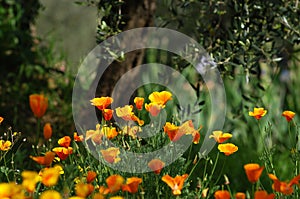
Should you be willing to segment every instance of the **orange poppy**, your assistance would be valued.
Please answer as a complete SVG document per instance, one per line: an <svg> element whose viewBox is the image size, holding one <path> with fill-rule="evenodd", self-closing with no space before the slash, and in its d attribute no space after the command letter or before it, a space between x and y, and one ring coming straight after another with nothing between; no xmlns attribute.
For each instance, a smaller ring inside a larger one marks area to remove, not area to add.
<svg viewBox="0 0 300 199"><path fill-rule="evenodd" d="M103 109L102 111L102 115L105 121L110 121L113 115L113 110L111 109Z"/></svg>
<svg viewBox="0 0 300 199"><path fill-rule="evenodd" d="M238 192L235 194L235 198L238 199L246 199L246 194L242 192Z"/></svg>
<svg viewBox="0 0 300 199"><path fill-rule="evenodd" d="M44 185L50 187L48 186L53 186L57 184L60 174L60 170L56 168L52 167L54 168L47 168L43 170L41 175L42 181L42 182Z"/></svg>
<svg viewBox="0 0 300 199"><path fill-rule="evenodd" d="M138 110L142 110L144 102L144 98L140 97L135 97L134 100L135 105Z"/></svg>
<svg viewBox="0 0 300 199"><path fill-rule="evenodd" d="M165 163L159 159L153 159L148 163L148 167L156 174L159 174L165 165Z"/></svg>
<svg viewBox="0 0 300 199"><path fill-rule="evenodd" d="M230 195L229 191L225 190L217 190L214 194L214 198L217 199L230 199Z"/></svg>
<svg viewBox="0 0 300 199"><path fill-rule="evenodd" d="M164 105L170 100L172 100L172 94L168 91L162 91L160 92L154 92L149 95L149 97L148 97L151 102L159 105L162 105L164 109Z"/></svg>
<svg viewBox="0 0 300 199"><path fill-rule="evenodd" d="M1 151L5 151L9 150L12 144L11 141L8 141L0 140L0 149Z"/></svg>
<svg viewBox="0 0 300 199"><path fill-rule="evenodd" d="M0 124L3 122L4 118L2 117L0 117Z"/></svg>
<svg viewBox="0 0 300 199"><path fill-rule="evenodd" d="M107 137L108 139L112 139L116 137L118 134L118 133L115 127L110 128L110 127L105 126L101 129L101 133Z"/></svg>
<svg viewBox="0 0 300 199"><path fill-rule="evenodd" d="M52 164L52 160L53 161L55 157L55 153L50 151L48 152L47 153L46 151L45 156L39 156L33 157L35 156L30 156L30 158L39 164L44 166L48 167Z"/></svg>
<svg viewBox="0 0 300 199"><path fill-rule="evenodd" d="M148 103L150 104L145 104L145 108L152 116L156 117L160 112L162 108L162 106L155 103Z"/></svg>
<svg viewBox="0 0 300 199"><path fill-rule="evenodd" d="M183 137L183 134L178 135L180 134L178 134L179 128L179 126L177 126L173 124L172 124L169 122L167 122L164 127L164 132L167 133L167 134L171 141L175 142L175 141L179 140L182 135ZM182 131L181 133L183 133Z"/></svg>
<svg viewBox="0 0 300 199"><path fill-rule="evenodd" d="M267 112L268 111L263 108L254 108L254 109L253 113L252 111L249 111L249 116L253 116L254 118L258 120L262 118L262 117L266 115Z"/></svg>
<svg viewBox="0 0 300 199"><path fill-rule="evenodd" d="M232 137L232 134L226 133L221 132L223 131L213 131L213 135L210 135L209 138L214 138L216 142L221 143L225 142L227 140Z"/></svg>
<svg viewBox="0 0 300 199"><path fill-rule="evenodd" d="M86 131L86 137L85 139L87 140L92 139L93 142L97 144L101 144L102 142L102 138L103 134L100 129L100 124L97 124L96 126L96 130L90 130Z"/></svg>
<svg viewBox="0 0 300 199"><path fill-rule="evenodd" d="M130 127L131 126L125 126L122 131L125 135L129 135L130 136L134 139L136 139L136 137L137 133L142 132L142 128L138 126L134 126Z"/></svg>
<svg viewBox="0 0 300 199"><path fill-rule="evenodd" d="M255 192L254 195L254 199L273 199L275 198L275 194L271 193L273 194L269 194L265 191L263 190L259 190Z"/></svg>
<svg viewBox="0 0 300 199"><path fill-rule="evenodd" d="M138 122L138 123L140 126L144 124L144 121L139 119L134 113L133 111L132 113L133 107L132 105L125 105L124 107L120 107L116 108L116 115L126 121L134 121Z"/></svg>
<svg viewBox="0 0 300 199"><path fill-rule="evenodd" d="M113 164L111 163L116 163L120 161L121 160L118 156L120 153L119 148L111 147L105 150L102 150L100 151L103 157L107 162Z"/></svg>
<svg viewBox="0 0 300 199"><path fill-rule="evenodd" d="M219 151L222 152L227 156L231 155L232 154L237 151L238 151L238 147L235 145L231 143L227 143L225 144L219 144L218 147Z"/></svg>
<svg viewBox="0 0 300 199"><path fill-rule="evenodd" d="M58 192L54 190L47 190L42 193L41 194L39 198L40 199L62 199L62 197L59 192Z"/></svg>
<svg viewBox="0 0 300 199"><path fill-rule="evenodd" d="M142 184L142 179L137 177L130 177L132 178L127 178L126 183L125 185L122 185L122 191L126 191L133 194L137 192L138 191L138 187L141 182Z"/></svg>
<svg viewBox="0 0 300 199"><path fill-rule="evenodd" d="M80 183L82 182L78 183L75 186L75 191L77 196L85 198L91 194L94 190L94 186L91 184Z"/></svg>
<svg viewBox="0 0 300 199"><path fill-rule="evenodd" d="M90 182L94 181L97 176L97 173L93 171L88 171L86 178L87 183L92 183Z"/></svg>
<svg viewBox="0 0 300 199"><path fill-rule="evenodd" d="M275 175L271 174L269 174L269 178L274 181L273 182L272 188L276 191L284 194L285 195L291 195L293 192L293 188L292 186L296 184L297 185L299 184L300 176L300 175L299 175L295 177L289 182L283 182L279 180L278 179Z"/></svg>
<svg viewBox="0 0 300 199"><path fill-rule="evenodd" d="M43 134L45 139L47 140L51 138L52 134L52 128L50 123L46 123L43 128Z"/></svg>
<svg viewBox="0 0 300 199"><path fill-rule="evenodd" d="M92 103L90 104L96 106L100 111L101 109L101 111L105 109L113 102L113 98L109 97L102 97L98 98L95 98L89 101Z"/></svg>
<svg viewBox="0 0 300 199"><path fill-rule="evenodd" d="M106 195L110 193L111 192L110 189L104 186L100 186L99 189L99 194L104 195Z"/></svg>
<svg viewBox="0 0 300 199"><path fill-rule="evenodd" d="M22 186L26 188L25 189L29 192L31 192L31 193L35 191L36 185L40 180L40 177L37 172L33 171L24 171L21 173L22 179Z"/></svg>
<svg viewBox="0 0 300 199"><path fill-rule="evenodd" d="M69 147L71 142L71 138L68 136L64 136L64 137L59 139L58 142L58 143L60 146L68 148Z"/></svg>
<svg viewBox="0 0 300 199"><path fill-rule="evenodd" d="M265 167L261 167L259 164L253 163L248 164L244 165L244 169L246 173L247 177L249 181L249 182L254 183L258 181L261 175L264 168Z"/></svg>
<svg viewBox="0 0 300 199"><path fill-rule="evenodd" d="M124 178L120 175L116 174L117 175L112 175L107 178L106 181L108 188L110 191L110 193L114 193L120 190L124 182Z"/></svg>
<svg viewBox="0 0 300 199"><path fill-rule="evenodd" d="M295 115L295 113L291 111L285 111L282 113L282 117L283 115L289 123L293 118Z"/></svg>
<svg viewBox="0 0 300 199"><path fill-rule="evenodd" d="M40 118L44 115L48 107L48 100L44 95L40 94L33 94L29 96L29 100L30 106L31 109L34 114L35 117Z"/></svg>
<svg viewBox="0 0 300 199"><path fill-rule="evenodd" d="M185 174L181 176L177 176L174 178L168 175L164 175L162 178L162 182L163 180L172 190L173 195L180 195L181 193L182 187L183 189L184 181L187 179L188 175L189 174Z"/></svg>
<svg viewBox="0 0 300 199"><path fill-rule="evenodd" d="M73 153L73 148L71 147L66 147L68 148L64 147L56 147L52 149L61 160L65 160L69 155Z"/></svg>
<svg viewBox="0 0 300 199"><path fill-rule="evenodd" d="M193 139L193 142L194 144L198 144L200 139L200 135L198 131L194 129L194 124L193 126L192 120L189 120L185 122L179 127L178 134L181 135L183 134L188 135L192 135ZM201 126L200 129L202 128Z"/></svg>
<svg viewBox="0 0 300 199"><path fill-rule="evenodd" d="M82 142L83 140L83 135L78 136L78 133L76 132L75 131L73 136L75 141L78 142Z"/></svg>

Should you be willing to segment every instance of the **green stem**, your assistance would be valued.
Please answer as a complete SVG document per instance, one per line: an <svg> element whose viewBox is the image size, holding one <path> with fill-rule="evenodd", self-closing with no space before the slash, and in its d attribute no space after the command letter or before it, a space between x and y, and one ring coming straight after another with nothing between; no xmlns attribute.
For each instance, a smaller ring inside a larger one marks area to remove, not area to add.
<svg viewBox="0 0 300 199"><path fill-rule="evenodd" d="M36 145L37 147L39 142L40 128L41 122L40 118L37 118L37 130L36 141Z"/></svg>

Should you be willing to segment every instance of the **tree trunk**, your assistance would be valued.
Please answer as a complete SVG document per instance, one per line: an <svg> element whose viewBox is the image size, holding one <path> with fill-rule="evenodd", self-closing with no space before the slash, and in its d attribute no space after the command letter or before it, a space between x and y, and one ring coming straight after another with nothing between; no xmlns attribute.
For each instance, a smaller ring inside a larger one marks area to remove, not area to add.
<svg viewBox="0 0 300 199"><path fill-rule="evenodd" d="M95 96L111 96L114 87L116 83L120 78L121 76L132 68L141 64L143 60L144 54L144 49L140 50L136 50L125 54L125 58L123 62L114 61L106 70L100 79L101 80L97 82L98 86ZM153 17L155 9L155 0L125 0L123 4L121 9L122 15L122 20L126 23L120 28L124 31L136 28L153 26Z"/></svg>

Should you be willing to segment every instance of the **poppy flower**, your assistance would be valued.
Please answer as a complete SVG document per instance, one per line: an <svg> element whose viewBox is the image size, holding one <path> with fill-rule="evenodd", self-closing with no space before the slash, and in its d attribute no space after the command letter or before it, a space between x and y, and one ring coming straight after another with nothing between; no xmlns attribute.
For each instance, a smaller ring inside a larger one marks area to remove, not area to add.
<svg viewBox="0 0 300 199"><path fill-rule="evenodd" d="M42 180L41 180L44 185L49 187L52 186L56 185L58 181L60 174L60 173L59 169L55 168L47 168L43 170L41 176Z"/></svg>
<svg viewBox="0 0 300 199"><path fill-rule="evenodd" d="M193 139L193 143L196 144L198 144L200 139L200 135L198 131L194 129L194 124L193 126L192 120L189 120L185 122L179 127L178 132L179 135L185 134L186 135L192 135ZM201 126L200 129L202 128Z"/></svg>
<svg viewBox="0 0 300 199"><path fill-rule="evenodd" d="M97 144L101 144L102 143L102 139L103 133L102 133L100 128L100 124L97 124L96 126L96 130L90 130L86 131L86 137L85 139L87 140L92 139L93 142Z"/></svg>
<svg viewBox="0 0 300 199"><path fill-rule="evenodd" d="M229 191L225 190L217 190L214 194L214 198L217 199L230 199L230 195Z"/></svg>
<svg viewBox="0 0 300 199"><path fill-rule="evenodd" d="M62 197L59 192L58 192L54 190L47 190L45 191L40 195L39 199L62 199Z"/></svg>
<svg viewBox="0 0 300 199"><path fill-rule="evenodd" d="M73 148L71 147L66 147L68 148L64 147L56 147L52 149L61 160L65 160L69 155L73 153Z"/></svg>
<svg viewBox="0 0 300 199"><path fill-rule="evenodd" d="M116 174L117 175L112 175L107 178L106 181L108 188L110 191L110 193L114 193L120 190L124 182L124 178L120 175Z"/></svg>
<svg viewBox="0 0 300 199"><path fill-rule="evenodd" d="M51 138L52 134L52 128L50 123L46 123L43 128L43 134L45 139L47 140Z"/></svg>
<svg viewBox="0 0 300 199"><path fill-rule="evenodd" d="M149 95L149 97L148 97L151 102L159 105L163 106L164 109L164 105L170 100L172 100L172 93L171 93L168 91L162 91L160 92L154 92Z"/></svg>
<svg viewBox="0 0 300 199"><path fill-rule="evenodd" d="M4 118L2 117L0 117L0 124L3 122Z"/></svg>
<svg viewBox="0 0 300 199"><path fill-rule="evenodd" d="M112 139L118 135L118 133L115 127L111 127L113 128L105 126L101 129L101 133L105 135L108 139Z"/></svg>
<svg viewBox="0 0 300 199"><path fill-rule="evenodd" d="M156 174L159 174L165 165L165 163L159 159L153 159L148 163L148 167Z"/></svg>
<svg viewBox="0 0 300 199"><path fill-rule="evenodd" d="M253 116L254 118L258 120L262 118L262 117L266 115L267 112L268 111L263 108L254 108L254 109L253 113L252 111L249 111L249 116Z"/></svg>
<svg viewBox="0 0 300 199"><path fill-rule="evenodd" d="M58 143L60 146L68 148L69 147L71 142L71 138L68 136L64 136L64 137L59 139L58 142Z"/></svg>
<svg viewBox="0 0 300 199"><path fill-rule="evenodd" d="M259 164L253 163L248 164L244 165L244 167L247 177L249 181L249 182L254 183L258 181L261 175L264 168L265 167L261 167Z"/></svg>
<svg viewBox="0 0 300 199"><path fill-rule="evenodd" d="M113 98L109 97L102 97L98 98L95 98L89 101L92 103L90 104L96 106L100 111L101 109L101 111L105 109L113 102Z"/></svg>
<svg viewBox="0 0 300 199"><path fill-rule="evenodd" d="M116 163L120 161L121 160L118 156L120 153L119 148L111 147L105 150L102 150L100 151L103 157L107 162L113 164L111 163Z"/></svg>
<svg viewBox="0 0 300 199"><path fill-rule="evenodd" d="M269 178L274 181L273 182L272 188L277 192L283 193L285 195L291 195L293 192L293 188L292 186L296 184L297 185L299 184L300 176L300 175L299 175L295 177L289 182L283 182L278 179L275 175L271 174L269 174Z"/></svg>
<svg viewBox="0 0 300 199"><path fill-rule="evenodd" d="M145 108L152 116L156 117L160 112L162 108L162 105L159 105L155 103L148 103L150 104L145 104Z"/></svg>
<svg viewBox="0 0 300 199"><path fill-rule="evenodd" d="M8 141L0 140L0 149L1 151L5 151L9 150L12 144L10 141Z"/></svg>
<svg viewBox="0 0 300 199"><path fill-rule="evenodd" d="M232 154L238 150L238 147L235 145L231 143L228 143L224 144L219 144L218 147L219 151L222 152L227 156L231 155Z"/></svg>
<svg viewBox="0 0 300 199"><path fill-rule="evenodd" d="M138 187L141 182L142 184L142 179L137 177L130 177L132 178L127 178L126 183L125 185L122 185L122 191L126 191L133 194L137 192L138 191Z"/></svg>
<svg viewBox="0 0 300 199"><path fill-rule="evenodd" d="M213 135L210 135L209 138L214 138L216 142L221 143L225 142L227 140L232 137L232 134L228 133L224 133L221 131L213 131Z"/></svg>
<svg viewBox="0 0 300 199"><path fill-rule="evenodd" d="M124 107L120 107L116 108L116 115L126 121L134 121L138 122L138 123L140 126L144 124L144 121L139 119L134 113L133 111L132 113L133 107L132 105L125 105Z"/></svg>
<svg viewBox="0 0 300 199"><path fill-rule="evenodd" d="M94 186L91 184L87 184L80 182L81 183L77 183L75 186L75 191L76 195L80 197L85 198L91 194L94 190Z"/></svg>
<svg viewBox="0 0 300 199"><path fill-rule="evenodd" d="M285 111L282 113L282 117L283 115L289 123L293 118L295 115L295 113L291 111Z"/></svg>
<svg viewBox="0 0 300 199"><path fill-rule="evenodd" d="M183 136L183 134L178 135L180 134L178 134L179 128L179 126L177 126L173 124L172 124L169 122L167 122L164 127L164 132L167 133L167 134L171 141L175 141L174 142L180 139L181 136Z"/></svg>
<svg viewBox="0 0 300 199"><path fill-rule="evenodd" d="M0 183L0 198L6 199L15 198L21 199L25 199L24 191L22 186L17 184L14 182L10 182L8 183Z"/></svg>
<svg viewBox="0 0 300 199"><path fill-rule="evenodd" d="M111 109L103 109L102 111L102 115L105 121L110 121L113 115L113 110Z"/></svg>
<svg viewBox="0 0 300 199"><path fill-rule="evenodd" d="M31 193L35 191L36 185L40 180L40 177L37 172L33 171L23 171L21 174L23 180L22 181L22 186L25 187L26 190Z"/></svg>
<svg viewBox="0 0 300 199"><path fill-rule="evenodd" d="M130 136L134 139L136 139L136 137L137 133L142 132L142 128L139 126L130 126L132 127L128 126L125 126L122 131L125 135L129 135Z"/></svg>
<svg viewBox="0 0 300 199"><path fill-rule="evenodd" d="M163 180L172 190L173 195L180 195L181 193L182 187L183 189L184 181L187 179L188 175L189 174L185 174L181 176L178 176L178 175L174 178L168 175L164 175L162 178L162 182Z"/></svg>
<svg viewBox="0 0 300 199"><path fill-rule="evenodd" d="M275 194L271 193L272 194L268 194L265 190L259 190L255 192L254 195L254 199L273 199L275 198Z"/></svg>
<svg viewBox="0 0 300 199"><path fill-rule="evenodd" d="M52 160L53 161L55 157L55 153L50 151L51 152L47 152L46 151L45 156L39 156L33 157L35 156L30 156L30 158L39 164L44 166L48 167L52 164Z"/></svg>
<svg viewBox="0 0 300 199"><path fill-rule="evenodd" d="M35 117L40 118L44 115L48 107L48 100L44 95L40 94L33 94L29 96L29 100L30 106L31 109L34 114Z"/></svg>
<svg viewBox="0 0 300 199"><path fill-rule="evenodd" d="M74 132L73 136L75 141L78 142L82 142L83 140L83 135L81 135L79 136L77 132Z"/></svg>
<svg viewBox="0 0 300 199"><path fill-rule="evenodd" d="M93 171L88 171L86 178L87 183L92 183L90 182L94 181L97 176L97 173Z"/></svg>
<svg viewBox="0 0 300 199"><path fill-rule="evenodd" d="M242 192L237 192L235 195L235 199L246 199L246 194Z"/></svg>
<svg viewBox="0 0 300 199"><path fill-rule="evenodd" d="M142 110L144 101L144 98L140 97L135 97L134 100L135 105L138 110Z"/></svg>

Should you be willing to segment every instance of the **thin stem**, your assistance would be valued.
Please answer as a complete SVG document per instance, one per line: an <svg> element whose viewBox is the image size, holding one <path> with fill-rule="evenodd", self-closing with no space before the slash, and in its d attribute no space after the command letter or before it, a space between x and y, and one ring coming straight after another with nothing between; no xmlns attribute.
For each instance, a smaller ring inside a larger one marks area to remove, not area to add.
<svg viewBox="0 0 300 199"><path fill-rule="evenodd" d="M36 142L36 146L38 146L39 142L40 128L41 122L40 118L37 118L37 129Z"/></svg>

